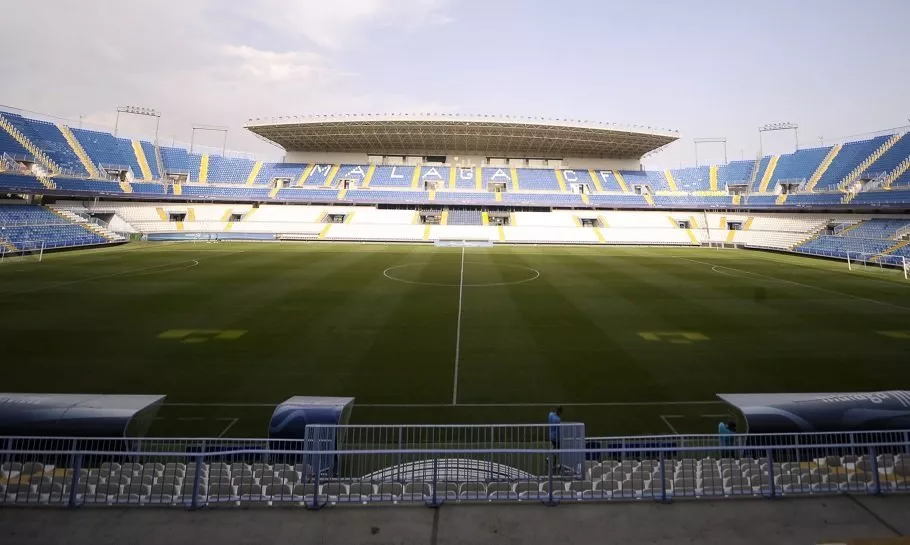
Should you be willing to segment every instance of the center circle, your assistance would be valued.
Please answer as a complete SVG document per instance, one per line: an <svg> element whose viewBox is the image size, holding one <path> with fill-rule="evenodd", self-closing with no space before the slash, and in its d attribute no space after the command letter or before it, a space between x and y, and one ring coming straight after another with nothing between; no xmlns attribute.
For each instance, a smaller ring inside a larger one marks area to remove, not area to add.
<svg viewBox="0 0 910 545"><path fill-rule="evenodd" d="M383 272L383 276L391 280L409 284L442 287L488 287L513 285L525 283L538 279L541 275L538 270L526 266L481 262L464 261L464 280L463 284L459 281L462 273L459 262L425 263L416 263L400 265L387 268ZM418 280L416 274L411 271L420 267L419 274L431 277L455 278L453 282L442 282ZM497 274L505 279L494 282L483 282L480 278ZM503 274L502 268L512 272ZM480 271L486 270L490 272L486 274Z"/></svg>

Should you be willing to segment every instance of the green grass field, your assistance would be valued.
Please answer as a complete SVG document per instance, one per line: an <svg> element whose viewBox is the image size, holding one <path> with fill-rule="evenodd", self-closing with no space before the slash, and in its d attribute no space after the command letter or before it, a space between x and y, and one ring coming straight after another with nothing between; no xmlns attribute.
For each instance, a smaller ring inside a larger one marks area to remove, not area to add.
<svg viewBox="0 0 910 545"><path fill-rule="evenodd" d="M276 244L132 244L117 248L46 255L43 263L0 263L2 388L9 392L166 393L167 401L153 427L154 435L263 437L273 405L292 395L356 396L353 423L474 423L543 422L553 404L566 405L565 419L586 422L588 435L713 431L727 408L715 400L716 392L831 391L906 388L910 379L910 284L897 271L847 270L844 263L749 251L678 248L582 248L518 247L466 248L462 278L462 249L404 245Z"/></svg>

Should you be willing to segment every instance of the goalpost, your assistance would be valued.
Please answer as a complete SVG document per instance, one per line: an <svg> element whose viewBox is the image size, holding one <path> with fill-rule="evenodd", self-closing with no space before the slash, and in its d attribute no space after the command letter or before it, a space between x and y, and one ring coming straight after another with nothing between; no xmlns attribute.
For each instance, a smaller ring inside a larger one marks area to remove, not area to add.
<svg viewBox="0 0 910 545"><path fill-rule="evenodd" d="M870 261L874 259L872 265L878 265L881 271L886 266L896 268L902 271L905 280L910 280L910 263L905 256L898 256L882 254L872 254L857 252L847 252L846 256L847 260L848 270L852 271L854 265L862 264L863 268L868 268Z"/></svg>
<svg viewBox="0 0 910 545"><path fill-rule="evenodd" d="M0 242L0 264L8 262L42 262L46 244L42 239L41 241L26 241L22 242L4 241Z"/></svg>

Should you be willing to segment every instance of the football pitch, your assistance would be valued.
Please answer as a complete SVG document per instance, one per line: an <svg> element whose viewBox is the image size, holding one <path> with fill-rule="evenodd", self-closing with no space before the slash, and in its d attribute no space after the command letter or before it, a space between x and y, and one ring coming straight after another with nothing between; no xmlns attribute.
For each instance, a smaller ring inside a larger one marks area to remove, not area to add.
<svg viewBox="0 0 910 545"><path fill-rule="evenodd" d="M565 405L564 421L585 421L588 435L688 432L711 433L729 410L714 394L740 392L852 391L907 388L910 378L910 285L899 272L873 268L848 271L844 263L753 251L688 248L545 247L440 248L431 246L306 243L244 244L134 243L120 247L46 255L43 262L0 263L2 391L167 394L151 432L155 436L264 437L274 405L293 395L355 396L352 423L543 423L553 405Z"/></svg>

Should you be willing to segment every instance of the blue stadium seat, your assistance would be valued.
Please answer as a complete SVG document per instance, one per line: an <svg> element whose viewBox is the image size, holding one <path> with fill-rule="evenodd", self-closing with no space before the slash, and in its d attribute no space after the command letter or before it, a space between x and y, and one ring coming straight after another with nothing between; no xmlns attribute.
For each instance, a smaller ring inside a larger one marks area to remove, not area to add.
<svg viewBox="0 0 910 545"><path fill-rule="evenodd" d="M40 190L45 189L44 185L39 182L37 178L31 175L12 173L2 173L0 176L0 190L10 191L17 190Z"/></svg>
<svg viewBox="0 0 910 545"><path fill-rule="evenodd" d="M449 211L447 225L482 225L482 212L479 210L473 210L453 209Z"/></svg>
<svg viewBox="0 0 910 545"><path fill-rule="evenodd" d="M752 194L744 197L743 204L750 206L757 206L761 207L768 206L774 206L776 203L777 195L772 195Z"/></svg>
<svg viewBox="0 0 910 545"><path fill-rule="evenodd" d="M216 183L245 184L255 164L255 161L243 158L231 158L214 155L210 155L207 177L207 183Z"/></svg>
<svg viewBox="0 0 910 545"><path fill-rule="evenodd" d="M143 150L153 178L155 180L160 180L162 177L158 164L155 145L153 143L145 141L141 141L140 144Z"/></svg>
<svg viewBox="0 0 910 545"><path fill-rule="evenodd" d="M0 240L7 242L20 249L33 249L42 244L47 249L109 243L107 239L79 225L70 222L44 207L33 205L3 204L0 208Z"/></svg>
<svg viewBox="0 0 910 545"><path fill-rule="evenodd" d="M556 177L556 171L552 169L541 169L519 168L516 172L519 183L519 188L523 191L527 190L542 191L560 191L559 184Z"/></svg>
<svg viewBox="0 0 910 545"><path fill-rule="evenodd" d="M679 169L672 169L671 173L675 180L678 190L689 192L710 190L710 167L705 166L701 167L694 167Z"/></svg>
<svg viewBox="0 0 910 545"><path fill-rule="evenodd" d="M814 189L819 191L835 189L840 182L856 167L889 139L891 135L885 135L866 140L846 143L821 177Z"/></svg>
<svg viewBox="0 0 910 545"><path fill-rule="evenodd" d="M26 118L16 114L4 112L4 117L35 145L45 153L61 168L83 176L88 175L80 160L68 143L58 127L54 123Z"/></svg>
<svg viewBox="0 0 910 545"><path fill-rule="evenodd" d="M337 190L333 189L295 188L285 188L278 191L276 198L280 200L311 202L332 202L337 200Z"/></svg>
<svg viewBox="0 0 910 545"><path fill-rule="evenodd" d="M803 193L801 194L790 194L787 199L786 205L791 206L806 206L829 205L841 205L842 193Z"/></svg>
<svg viewBox="0 0 910 545"><path fill-rule="evenodd" d="M197 154L191 154L186 150L181 148L159 147L166 172L172 174L187 174L190 181L199 181L199 171L201 160L201 156Z"/></svg>
<svg viewBox="0 0 910 545"><path fill-rule="evenodd" d="M32 157L31 153L9 134L6 130L0 129L0 155L6 153L12 156L19 156Z"/></svg>
<svg viewBox="0 0 910 545"><path fill-rule="evenodd" d="M730 184L748 184L749 178L755 161L751 160L733 161L725 165L718 166L718 190L724 190Z"/></svg>
<svg viewBox="0 0 910 545"><path fill-rule="evenodd" d="M891 172L903 161L910 157L910 132L907 132L890 148L867 168L866 172L870 173Z"/></svg>
<svg viewBox="0 0 910 545"><path fill-rule="evenodd" d="M307 168L307 164L297 163L264 163L255 180L254 185L269 185L273 179L289 179L291 184L296 184L299 179Z"/></svg>
<svg viewBox="0 0 910 545"><path fill-rule="evenodd" d="M853 204L857 204L881 206L910 203L910 190L894 190L890 191L878 191L862 192L856 195L852 201Z"/></svg>
<svg viewBox="0 0 910 545"><path fill-rule="evenodd" d="M572 207L579 206L585 206L580 195L571 193L524 193L520 192L516 193L508 192L502 195L502 204L523 205L554 206L568 206Z"/></svg>
<svg viewBox="0 0 910 545"><path fill-rule="evenodd" d="M444 166L435 166L425 165L421 167L421 171L419 177L420 181L430 181L441 182L438 185L440 189L449 187L449 183L452 167Z"/></svg>
<svg viewBox="0 0 910 545"><path fill-rule="evenodd" d="M631 193L619 194L608 194L595 194L589 195L589 201L591 205L598 206L643 206L647 208L648 204L643 196Z"/></svg>
<svg viewBox="0 0 910 545"><path fill-rule="evenodd" d="M105 165L131 169L135 178L141 178L142 174L131 141L115 137L109 133L75 128L71 130L78 141L88 155L94 165Z"/></svg>
<svg viewBox="0 0 910 545"><path fill-rule="evenodd" d="M491 204L495 202L495 194L488 192L440 192L436 193L435 201L448 204Z"/></svg>
<svg viewBox="0 0 910 545"><path fill-rule="evenodd" d="M831 148L829 147L807 149L799 150L790 154L785 154L780 156L776 167L772 175L771 182L767 189L772 192L777 183L784 180L801 180L808 181L820 165ZM756 181L760 184L760 178Z"/></svg>
<svg viewBox="0 0 910 545"><path fill-rule="evenodd" d="M269 199L270 188L260 187L236 187L209 185L191 185L187 184L182 186L182 194L188 196L206 198L233 199L246 199L265 200Z"/></svg>
<svg viewBox="0 0 910 545"><path fill-rule="evenodd" d="M361 189L357 190L349 190L344 197L344 201L372 203L370 202L388 203L392 204L399 203L407 204L412 203L424 203L428 202L429 196L427 192L423 191L375 191L367 189Z"/></svg>
<svg viewBox="0 0 910 545"><path fill-rule="evenodd" d="M732 205L732 200L730 196L706 196L684 195L676 195L664 196L656 195L652 198L656 206L672 207L677 206L689 207L712 208L728 207Z"/></svg>
<svg viewBox="0 0 910 545"><path fill-rule="evenodd" d="M653 191L668 190L670 189L663 171L619 171L631 191L635 185L649 185Z"/></svg>
<svg viewBox="0 0 910 545"><path fill-rule="evenodd" d="M118 182L105 181L101 180L93 180L77 178L55 177L53 181L59 191L69 191L108 194L123 194L123 191Z"/></svg>
<svg viewBox="0 0 910 545"><path fill-rule="evenodd" d="M397 165L395 166L377 166L370 181L370 187L394 187L407 188L411 187L414 171L416 167L412 166ZM419 189L423 189L422 183Z"/></svg>

